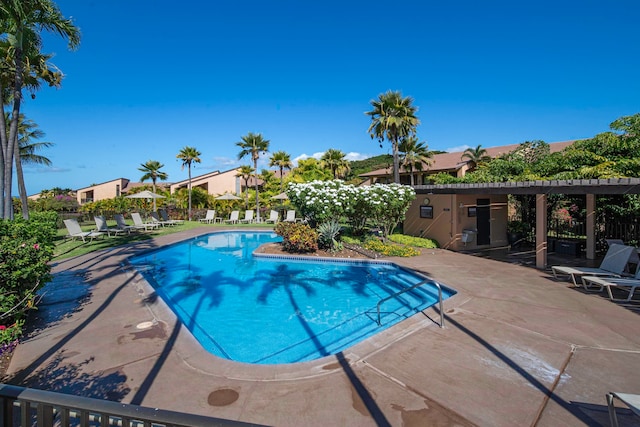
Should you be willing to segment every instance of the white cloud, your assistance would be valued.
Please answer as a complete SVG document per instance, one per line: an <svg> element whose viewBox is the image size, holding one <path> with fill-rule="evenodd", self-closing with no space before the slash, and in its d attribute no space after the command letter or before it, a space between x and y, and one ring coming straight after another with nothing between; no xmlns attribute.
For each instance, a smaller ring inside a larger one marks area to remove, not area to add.
<svg viewBox="0 0 640 427"><path fill-rule="evenodd" d="M446 152L451 153L458 152L462 152L471 147L467 145L462 145L460 146L452 147L445 149Z"/></svg>
<svg viewBox="0 0 640 427"><path fill-rule="evenodd" d="M369 154L365 154L354 152L350 152L345 155L347 160L352 161L363 160L368 158L373 157L373 156Z"/></svg>

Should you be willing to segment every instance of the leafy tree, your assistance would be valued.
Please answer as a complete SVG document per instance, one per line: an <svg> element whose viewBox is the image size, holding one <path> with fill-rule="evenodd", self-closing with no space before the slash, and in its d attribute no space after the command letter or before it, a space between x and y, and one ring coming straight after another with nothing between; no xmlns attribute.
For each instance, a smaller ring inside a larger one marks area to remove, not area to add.
<svg viewBox="0 0 640 427"><path fill-rule="evenodd" d="M433 154L428 148L425 142L418 142L418 139L414 136L409 136L401 141L399 145L399 151L403 153L401 163L410 174L410 183L412 187L414 184L414 175L413 173L414 169L421 171L424 165L430 166Z"/></svg>
<svg viewBox="0 0 640 427"><path fill-rule="evenodd" d="M248 209L248 181L254 171L254 170L251 166L247 165L244 165L239 168L238 174L237 172L236 177L241 177L245 182L245 209Z"/></svg>
<svg viewBox="0 0 640 427"><path fill-rule="evenodd" d="M191 169L192 163L200 163L201 161L200 157L201 153L194 147L186 146L181 150L176 157L182 161L182 170L186 165L188 168L188 191L189 195L188 200L188 220L191 221L192 217L191 213L192 205L192 199L191 195L192 191L191 184Z"/></svg>
<svg viewBox="0 0 640 427"><path fill-rule="evenodd" d="M370 102L373 109L365 114L369 115L372 121L368 131L372 139L377 138L381 145L385 138L390 141L392 146L394 182L399 184L399 160L398 147L400 140L407 137L415 134L417 126L420 122L416 115L417 108L413 104L413 98L409 97L403 97L399 91L389 91L379 95L378 99Z"/></svg>
<svg viewBox="0 0 640 427"><path fill-rule="evenodd" d="M201 209L206 207L209 203L209 199L207 191L198 187L197 187L190 189L192 190L182 188L177 191L175 195L177 206L181 208L181 209L193 207L197 209Z"/></svg>
<svg viewBox="0 0 640 427"><path fill-rule="evenodd" d="M330 171L324 168L322 168L320 162L314 158L308 158L306 159L302 159L298 161L298 166L292 169L291 176L291 180L298 183L319 180L329 180L333 178Z"/></svg>
<svg viewBox="0 0 640 427"><path fill-rule="evenodd" d="M283 192L284 190L284 178L283 173L284 169L292 170L293 164L289 154L284 151L275 151L270 158L269 167L278 167L280 174L280 191Z"/></svg>
<svg viewBox="0 0 640 427"><path fill-rule="evenodd" d="M0 106L11 102L11 122L7 127L4 114L0 114L0 168L0 187L2 188L3 202L0 208L0 217L11 218L13 213L11 196L12 190L13 161L19 162L18 128L23 89L29 85L34 91L42 80L52 86L59 86L63 75L47 62L52 56L41 54L42 39L40 35L40 31L52 32L68 40L69 48L74 49L78 46L80 39L79 29L72 24L71 20L64 17L54 2L50 0L8 0L0 2L0 26L2 33L0 44L2 72L0 74Z"/></svg>
<svg viewBox="0 0 640 427"><path fill-rule="evenodd" d="M350 168L349 161L345 159L345 154L341 150L335 149L328 149L322 156L320 160L321 167L325 167L330 169L333 175L333 179L342 178L349 172Z"/></svg>
<svg viewBox="0 0 640 427"><path fill-rule="evenodd" d="M257 170L257 163L262 152L264 154L268 151L270 140L265 140L261 134L255 134L251 132L241 138L241 140L235 144L242 149L238 155L238 161L246 156L250 156L253 162L254 174ZM255 183L257 220L260 221L259 198L259 194L257 176L256 176Z"/></svg>
<svg viewBox="0 0 640 427"><path fill-rule="evenodd" d="M168 174L159 170L165 166L156 160L150 160L140 166L141 167L137 169L145 174L139 179L143 182L150 179L152 182L152 191L156 194L156 184L157 180L164 181L168 179ZM153 211L156 211L156 200L154 197L153 202Z"/></svg>

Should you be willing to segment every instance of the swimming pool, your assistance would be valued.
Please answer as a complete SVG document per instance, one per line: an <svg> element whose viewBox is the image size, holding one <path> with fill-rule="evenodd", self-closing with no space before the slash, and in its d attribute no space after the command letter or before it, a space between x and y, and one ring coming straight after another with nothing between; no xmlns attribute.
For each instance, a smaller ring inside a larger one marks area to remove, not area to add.
<svg viewBox="0 0 640 427"><path fill-rule="evenodd" d="M376 304L382 299L421 281L425 278L391 263L314 261L291 259L257 258L252 255L255 249L265 243L279 241L280 237L271 232L217 232L130 258L130 263L135 266L205 349L217 356L236 361L259 364L288 363L312 360L339 352L438 302L438 291L433 285L424 285L385 302L381 310L381 326L377 322ZM456 292L443 286L443 298L451 297Z"/></svg>

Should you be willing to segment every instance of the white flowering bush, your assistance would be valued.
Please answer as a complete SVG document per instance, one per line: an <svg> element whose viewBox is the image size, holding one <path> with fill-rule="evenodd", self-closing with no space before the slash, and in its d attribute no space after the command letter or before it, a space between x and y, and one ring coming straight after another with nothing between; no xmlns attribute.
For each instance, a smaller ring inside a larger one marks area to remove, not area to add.
<svg viewBox="0 0 640 427"><path fill-rule="evenodd" d="M314 181L307 183L290 183L287 188L286 193L294 207L298 210L300 214L313 224L321 224L330 221L338 221L346 217L355 231L362 230L368 220L381 228L385 237L405 218L406 211L415 197L415 192L411 187L398 184L376 184L372 186L357 187L338 180L332 181Z"/></svg>

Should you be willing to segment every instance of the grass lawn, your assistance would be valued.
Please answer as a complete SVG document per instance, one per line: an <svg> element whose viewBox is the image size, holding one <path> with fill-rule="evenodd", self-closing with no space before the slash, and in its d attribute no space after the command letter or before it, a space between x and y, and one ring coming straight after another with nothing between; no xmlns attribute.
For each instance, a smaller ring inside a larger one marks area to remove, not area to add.
<svg viewBox="0 0 640 427"><path fill-rule="evenodd" d="M55 245L53 262L72 257L81 255L95 251L114 247L136 241L148 240L154 237L174 233L199 227L209 227L213 230L220 227L222 224L204 224L198 221L184 221L183 224L167 227L161 227L153 231L140 231L110 237L105 233L103 237L94 238L91 242L87 239L86 243L79 239L73 239L65 238L68 232L64 228L58 230L58 235ZM234 227L256 227L273 228L273 224L234 224ZM82 226L83 231L88 231L95 230L95 226ZM115 227L115 221L108 221L108 227Z"/></svg>

